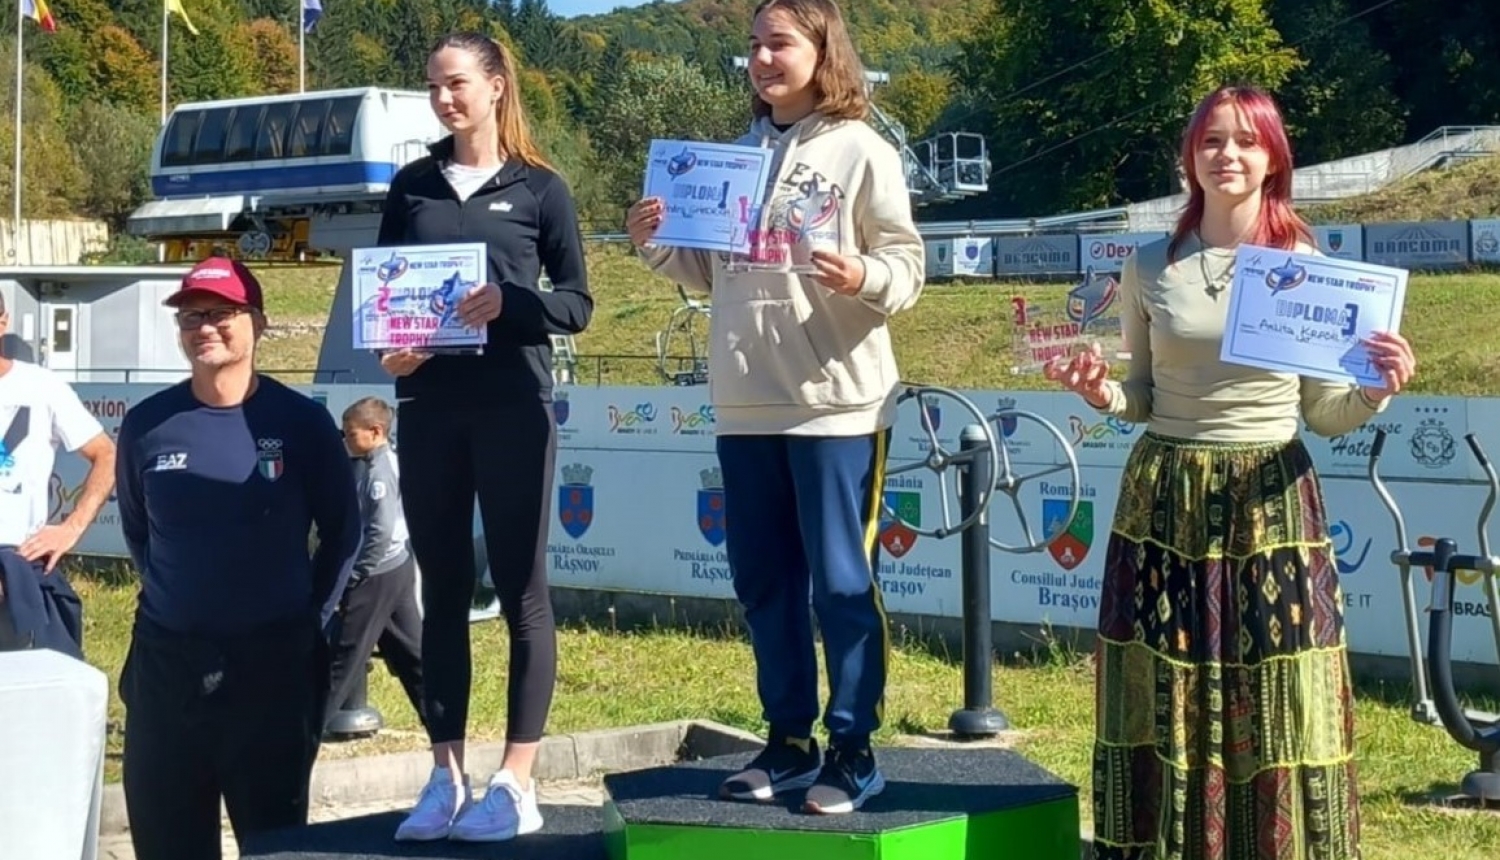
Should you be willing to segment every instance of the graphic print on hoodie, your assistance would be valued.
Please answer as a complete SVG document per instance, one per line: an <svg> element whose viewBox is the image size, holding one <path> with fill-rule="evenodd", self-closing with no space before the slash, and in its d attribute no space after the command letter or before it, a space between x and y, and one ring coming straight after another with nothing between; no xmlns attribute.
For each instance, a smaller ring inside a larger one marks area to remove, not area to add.
<svg viewBox="0 0 1500 860"><path fill-rule="evenodd" d="M765 196L769 203L755 206L741 197L741 219L749 228L750 251L744 255L732 255L730 266L782 270L812 269L812 252L821 249L839 253L843 250L841 209L844 189L806 162L799 160L791 166L786 176L777 177L781 164L773 165Z"/></svg>

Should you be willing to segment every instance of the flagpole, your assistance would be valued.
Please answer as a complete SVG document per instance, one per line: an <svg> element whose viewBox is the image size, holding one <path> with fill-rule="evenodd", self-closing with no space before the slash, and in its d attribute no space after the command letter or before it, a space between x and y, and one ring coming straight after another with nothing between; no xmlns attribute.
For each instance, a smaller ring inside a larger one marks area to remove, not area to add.
<svg viewBox="0 0 1500 860"><path fill-rule="evenodd" d="M12 240L11 255L19 263L19 235L21 226L22 180L22 133L24 82L23 52L24 18L19 0L16 3L17 25L16 54L14 151Z"/></svg>
<svg viewBox="0 0 1500 860"><path fill-rule="evenodd" d="M163 126L167 116L168 49L169 51L168 36L169 12L166 0L162 0L161 60L160 101L160 121Z"/></svg>
<svg viewBox="0 0 1500 860"><path fill-rule="evenodd" d="M305 92L305 42L306 28L304 18L305 14L305 0L298 0L299 4L295 22L299 35L298 45L299 49L299 93Z"/></svg>

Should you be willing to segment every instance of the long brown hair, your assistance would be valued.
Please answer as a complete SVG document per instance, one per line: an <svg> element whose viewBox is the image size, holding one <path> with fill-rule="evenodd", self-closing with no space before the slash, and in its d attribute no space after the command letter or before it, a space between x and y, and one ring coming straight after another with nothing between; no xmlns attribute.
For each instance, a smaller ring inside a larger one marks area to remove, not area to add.
<svg viewBox="0 0 1500 860"><path fill-rule="evenodd" d="M488 76L501 78L503 82L502 92L496 106L498 137L502 152L508 157L513 157L530 166L552 169L536 144L530 132L521 97L517 64L511 52L505 45L483 34L472 32L458 32L445 35L431 50L429 56L449 47L469 52L475 57L482 71Z"/></svg>
<svg viewBox="0 0 1500 860"><path fill-rule="evenodd" d="M1204 213L1205 193L1195 171L1195 157L1204 137L1211 114L1220 104L1229 104L1242 114L1254 132L1258 143L1268 153L1268 172L1261 189L1261 204L1255 232L1248 241L1254 244L1290 250L1300 240L1310 245L1317 244L1312 231L1292 207L1293 157L1280 110L1271 96L1258 88L1243 86L1224 86L1207 95L1197 107L1183 136L1180 157L1189 186L1189 200L1177 224L1168 248L1169 259L1175 259L1177 251L1188 235L1199 227Z"/></svg>
<svg viewBox="0 0 1500 860"><path fill-rule="evenodd" d="M752 20L759 18L762 13L774 9L783 10L792 20L795 26L818 49L819 59L811 81L819 97L814 110L832 119L866 119L870 108L863 67L838 6L831 0L764 0L755 9ZM752 92L752 114L757 118L771 115L771 106L762 100L757 93Z"/></svg>

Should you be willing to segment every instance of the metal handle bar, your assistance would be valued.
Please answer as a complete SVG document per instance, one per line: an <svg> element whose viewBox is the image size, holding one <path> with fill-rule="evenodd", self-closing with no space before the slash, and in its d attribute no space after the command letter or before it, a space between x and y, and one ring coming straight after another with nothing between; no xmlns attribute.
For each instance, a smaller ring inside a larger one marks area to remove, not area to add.
<svg viewBox="0 0 1500 860"><path fill-rule="evenodd" d="M1465 439L1479 464L1485 473L1488 481L1488 494L1479 516L1477 528L1481 557L1490 557L1490 548L1487 527L1488 520L1500 491L1500 479L1481 446L1475 433L1471 432L1465 435Z"/></svg>
<svg viewBox="0 0 1500 860"><path fill-rule="evenodd" d="M1377 429L1371 451L1368 468L1369 478L1378 495L1393 518L1397 537L1397 554L1404 556L1408 551L1405 523L1396 502L1378 473L1378 462L1382 454L1386 436L1385 430Z"/></svg>
<svg viewBox="0 0 1500 860"><path fill-rule="evenodd" d="M1476 528L1481 558L1490 556L1490 544L1487 528L1487 524L1500 493L1500 478L1474 432L1469 432L1464 438L1487 478L1488 493L1477 520ZM1378 465L1386 439L1386 431L1377 428L1371 451L1368 468L1369 478L1377 493L1394 520L1397 536L1399 553L1407 553L1407 545L1405 523L1398 506L1378 472Z"/></svg>

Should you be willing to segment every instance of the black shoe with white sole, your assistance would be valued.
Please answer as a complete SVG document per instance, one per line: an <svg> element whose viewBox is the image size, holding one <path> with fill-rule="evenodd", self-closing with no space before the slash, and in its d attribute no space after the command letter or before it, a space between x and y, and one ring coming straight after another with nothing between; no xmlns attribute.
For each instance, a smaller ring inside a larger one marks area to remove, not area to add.
<svg viewBox="0 0 1500 860"><path fill-rule="evenodd" d="M845 814L860 809L868 799L882 792L886 783L876 764L872 750L868 747L852 750L830 746L818 777L807 793L803 811L816 814Z"/></svg>
<svg viewBox="0 0 1500 860"><path fill-rule="evenodd" d="M773 737L765 749L754 758L744 770L726 779L720 786L720 796L731 801L769 802L783 792L806 789L813 785L820 772L820 753L816 740L811 738L797 739Z"/></svg>

